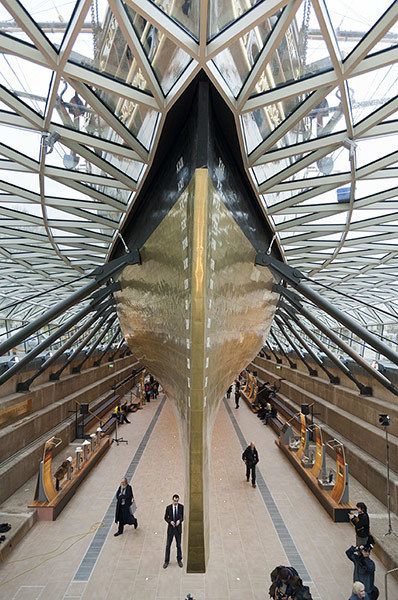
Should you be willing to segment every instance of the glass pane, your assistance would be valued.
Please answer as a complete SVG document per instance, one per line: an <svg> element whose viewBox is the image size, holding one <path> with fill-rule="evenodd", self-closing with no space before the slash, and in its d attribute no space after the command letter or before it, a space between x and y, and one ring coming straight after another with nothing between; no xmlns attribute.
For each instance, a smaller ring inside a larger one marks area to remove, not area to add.
<svg viewBox="0 0 398 600"><path fill-rule="evenodd" d="M218 0L214 2L209 2L208 30L209 38L213 38L218 33L231 24L248 11L254 6L265 0L255 1L257 0Z"/></svg>
<svg viewBox="0 0 398 600"><path fill-rule="evenodd" d="M278 14L273 16L262 23L240 38L216 56L213 61L235 97L239 94L241 88L258 58L261 51L270 35L272 28L277 21L281 10ZM258 88L257 91L266 91L268 87L263 88Z"/></svg>
<svg viewBox="0 0 398 600"><path fill-rule="evenodd" d="M374 71L358 76L349 80L349 91L352 109L353 119L355 124L362 120L398 94L398 64L393 64Z"/></svg>
<svg viewBox="0 0 398 600"><path fill-rule="evenodd" d="M303 101L307 96L302 95L297 97L287 98L280 102L268 105L254 110L254 111L246 113L241 116L241 121L245 137L247 152L250 153L273 131L291 114L301 105Z"/></svg>
<svg viewBox="0 0 398 600"><path fill-rule="evenodd" d="M107 2L100 2L102 10L99 14L94 28L82 28L74 44L70 57L72 61L96 71L113 77L119 81L130 84L131 86L144 91L148 90L147 83L134 58L134 54L125 39L112 12L109 8Z"/></svg>
<svg viewBox="0 0 398 600"><path fill-rule="evenodd" d="M308 2L301 4L280 45L270 58L269 62L260 77L253 95L317 74L332 68L332 64L326 43L320 33L314 34L314 32L320 32L320 27L312 5Z"/></svg>
<svg viewBox="0 0 398 600"><path fill-rule="evenodd" d="M183 50L177 46L159 30L139 15L126 5L126 9L130 19L139 39L165 95L167 95L191 61L190 56Z"/></svg>
<svg viewBox="0 0 398 600"><path fill-rule="evenodd" d="M167 0L151 0L153 3L175 21L184 27L184 29L193 34L198 40L199 36L199 0L182 0L178 3Z"/></svg>
<svg viewBox="0 0 398 600"><path fill-rule="evenodd" d="M377 0L377 2L368 2L364 3L363 0L326 0L328 10L336 35L341 53L343 58L347 56L363 38L391 4L391 0Z"/></svg>
<svg viewBox="0 0 398 600"><path fill-rule="evenodd" d="M45 110L45 105L52 75L52 71L41 66L32 63L24 59L15 56L4 54L0 54L0 81L8 90L12 92L26 104L39 114L43 115Z"/></svg>

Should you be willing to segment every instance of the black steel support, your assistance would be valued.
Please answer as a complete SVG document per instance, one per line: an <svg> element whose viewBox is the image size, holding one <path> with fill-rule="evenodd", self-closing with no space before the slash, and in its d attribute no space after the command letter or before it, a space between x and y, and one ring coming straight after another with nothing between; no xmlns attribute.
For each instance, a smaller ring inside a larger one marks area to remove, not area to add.
<svg viewBox="0 0 398 600"><path fill-rule="evenodd" d="M114 360L116 355L122 347L125 341L124 337L123 336L115 351L111 357L110 356L110 361L112 361Z"/></svg>
<svg viewBox="0 0 398 600"><path fill-rule="evenodd" d="M120 327L118 326L115 332L110 341L98 359L94 362L94 366L98 366L100 365L103 358L109 350L117 338L121 333Z"/></svg>
<svg viewBox="0 0 398 600"><path fill-rule="evenodd" d="M88 296L119 271L126 265L136 264L140 264L140 256L138 250L134 250L92 271L88 276L95 279L72 294L67 298L60 302L40 316L35 320L19 330L12 336L0 344L0 356L4 355L31 335L75 305Z"/></svg>
<svg viewBox="0 0 398 600"><path fill-rule="evenodd" d="M268 360L271 360L271 355L266 352L265 347L264 345L261 351L265 354L265 358Z"/></svg>
<svg viewBox="0 0 398 600"><path fill-rule="evenodd" d="M282 360L274 351L268 341L265 342L265 343L268 347L270 351L274 356L277 363L278 364L282 364Z"/></svg>
<svg viewBox="0 0 398 600"><path fill-rule="evenodd" d="M322 296L301 280L305 278L303 274L297 269L291 267L265 252L259 252L256 257L255 264L268 267L277 274L309 300L328 314L334 319L346 327L367 343L378 352L398 366L398 353L348 315L339 310L334 304Z"/></svg>
<svg viewBox="0 0 398 600"><path fill-rule="evenodd" d="M31 376L28 380L17 384L17 391L25 391L29 389L34 380L49 368L66 350L70 348L73 344L101 315L108 308L114 304L114 299L108 299L102 304L94 303L91 310L96 310L95 314L91 317L48 359L40 366L36 373Z"/></svg>
<svg viewBox="0 0 398 600"><path fill-rule="evenodd" d="M357 381L350 371L334 354L302 321L298 319L295 313L290 306L285 306L284 304L284 308L288 313L289 315L294 321L301 329L318 347L338 368L342 372L357 385ZM332 375L331 383L338 385L340 384L340 379Z"/></svg>
<svg viewBox="0 0 398 600"><path fill-rule="evenodd" d="M329 328L316 317L300 302L300 298L292 291L284 289L279 289L292 305L306 318L347 355L351 357L354 361L387 389L398 396L398 389L383 375L366 362L366 360L362 357ZM370 388L357 381L356 384L360 389L362 395L371 395L372 392Z"/></svg>
<svg viewBox="0 0 398 600"><path fill-rule="evenodd" d="M281 318L285 324L296 338L301 345L312 358L317 365L323 370L329 379L332 384L339 384L340 382L339 378L333 374L325 367L320 359L311 348L298 332L294 329L289 321L286 313L283 313L278 307L277 313ZM285 308L285 303L281 303L281 307Z"/></svg>
<svg viewBox="0 0 398 600"><path fill-rule="evenodd" d="M40 343L0 376L0 385L4 384L7 381L15 374L20 371L29 363L41 353L54 343L72 327L93 310L93 306L89 303L88 305L76 313L63 324L56 329L57 330L48 336ZM30 388L29 386L25 387L23 383L17 386L17 391L24 391Z"/></svg>
<svg viewBox="0 0 398 600"><path fill-rule="evenodd" d="M295 343L284 329L284 324L276 315L275 321L282 334L283 334L288 343L301 361L305 366L310 376L317 376L318 374L317 370L315 370L309 365L304 356Z"/></svg>
<svg viewBox="0 0 398 600"><path fill-rule="evenodd" d="M113 307L111 307L101 312L101 317L98 323L92 330L83 340L79 345L69 357L59 370L50 374L49 380L53 381L55 380L59 380L62 373L73 361L99 330L113 311Z"/></svg>
<svg viewBox="0 0 398 600"><path fill-rule="evenodd" d="M279 340L271 328L270 333L270 334L274 340L278 347L280 351L285 357L289 364L291 369L297 369L297 364L293 361L290 358L284 349L282 345Z"/></svg>
<svg viewBox="0 0 398 600"><path fill-rule="evenodd" d="M111 328L117 317L116 313L113 317L112 315L109 320L104 324L106 325L104 330L98 337L83 360L79 364L72 368L72 373L79 373L82 367L85 363L90 357L99 344Z"/></svg>

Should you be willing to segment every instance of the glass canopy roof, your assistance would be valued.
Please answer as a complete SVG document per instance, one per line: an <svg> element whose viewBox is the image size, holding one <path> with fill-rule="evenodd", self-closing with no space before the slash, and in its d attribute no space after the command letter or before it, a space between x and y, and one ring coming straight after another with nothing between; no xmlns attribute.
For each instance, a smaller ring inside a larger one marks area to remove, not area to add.
<svg viewBox="0 0 398 600"><path fill-rule="evenodd" d="M395 313L398 297L398 119L398 1L328 0L84 0L66 2L57 0L2 0L0 7L0 320L10 315L1 308L63 283L68 285L20 306L13 317L30 318L80 285L79 277L106 261L149 169L168 110L202 68L233 111L244 162L267 220L286 261L328 288L322 291L345 307L353 304L336 293L342 291ZM379 322L373 310L363 308L370 323Z"/></svg>

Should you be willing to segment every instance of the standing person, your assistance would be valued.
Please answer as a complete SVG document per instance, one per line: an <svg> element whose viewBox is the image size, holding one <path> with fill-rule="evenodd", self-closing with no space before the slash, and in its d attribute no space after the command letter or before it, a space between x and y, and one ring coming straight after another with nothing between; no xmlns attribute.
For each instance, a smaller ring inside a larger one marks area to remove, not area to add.
<svg viewBox="0 0 398 600"><path fill-rule="evenodd" d="M242 455L242 459L246 464L246 479L248 483L251 475L252 483L252 487L255 488L256 486L256 465L259 461L258 453L255 446L252 441L249 446L245 450Z"/></svg>
<svg viewBox="0 0 398 600"><path fill-rule="evenodd" d="M164 519L168 523L167 534L167 539L164 564L163 565L163 569L167 568L170 560L170 549L174 536L176 540L177 554L177 560L179 567L183 567L181 543L182 531L182 524L184 516L184 509L183 505L179 503L179 498L178 494L173 494L173 503L167 506L166 509Z"/></svg>
<svg viewBox="0 0 398 600"><path fill-rule="evenodd" d="M240 389L235 387L235 408L238 409L239 407L239 400L241 396L241 394Z"/></svg>
<svg viewBox="0 0 398 600"><path fill-rule="evenodd" d="M367 511L367 506L362 502L358 502L356 506L358 510L357 513L351 513L350 519L355 528L356 534L356 546L364 546L368 543L368 539L370 534L370 524L369 517Z"/></svg>
<svg viewBox="0 0 398 600"><path fill-rule="evenodd" d="M231 395L232 390L232 386L231 384L227 390L226 395L227 399L229 399Z"/></svg>
<svg viewBox="0 0 398 600"><path fill-rule="evenodd" d="M375 563L370 557L371 545L364 546L358 547L351 546L346 552L347 558L354 563L354 567L353 582L360 582L364 585L366 594L368 595L370 600L377 600L379 593L378 588L374 585L375 569Z"/></svg>
<svg viewBox="0 0 398 600"><path fill-rule="evenodd" d="M147 402L150 402L151 394L151 385L149 381L146 381L144 385L145 397Z"/></svg>
<svg viewBox="0 0 398 600"><path fill-rule="evenodd" d="M114 535L115 537L123 534L124 526L126 524L133 524L135 529L138 527L138 521L131 512L130 508L134 500L132 486L128 483L127 478L123 478L119 487L116 493L116 497L117 501L115 515L115 522L118 523L118 530Z"/></svg>

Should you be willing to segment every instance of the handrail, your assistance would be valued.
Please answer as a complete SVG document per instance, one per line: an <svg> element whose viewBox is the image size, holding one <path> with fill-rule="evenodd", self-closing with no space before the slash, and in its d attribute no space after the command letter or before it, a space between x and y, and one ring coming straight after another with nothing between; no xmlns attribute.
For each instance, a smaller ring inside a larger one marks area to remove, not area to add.
<svg viewBox="0 0 398 600"><path fill-rule="evenodd" d="M388 580L388 575L394 572L398 571L398 567L395 568L390 570L386 572L384 577L385 585L385 600L388 600L388 585L387 578Z"/></svg>

